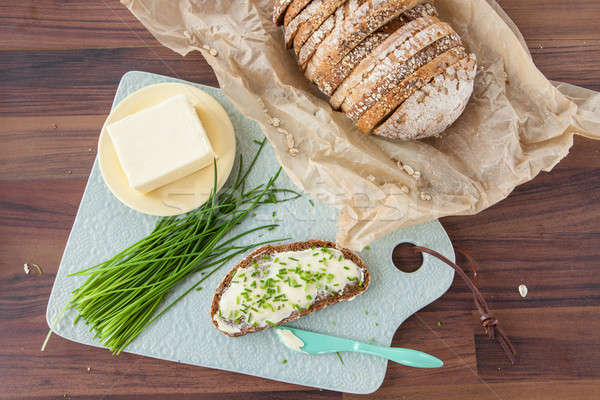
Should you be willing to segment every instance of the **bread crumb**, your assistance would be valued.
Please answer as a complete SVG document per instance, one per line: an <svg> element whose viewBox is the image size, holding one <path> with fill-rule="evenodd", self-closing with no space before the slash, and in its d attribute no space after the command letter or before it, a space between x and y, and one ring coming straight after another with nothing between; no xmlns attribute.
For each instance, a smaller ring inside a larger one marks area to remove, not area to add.
<svg viewBox="0 0 600 400"><path fill-rule="evenodd" d="M212 48L209 51L210 55L216 57L218 55L218 51L216 49Z"/></svg>
<svg viewBox="0 0 600 400"><path fill-rule="evenodd" d="M56 123L53 123L52 126L53 129L57 129L58 127Z"/></svg>
<svg viewBox="0 0 600 400"><path fill-rule="evenodd" d="M275 117L273 118L269 121L271 125L275 127L279 127L280 125L280 120L277 118Z"/></svg>
<svg viewBox="0 0 600 400"><path fill-rule="evenodd" d="M521 283L518 287L518 290L521 297L524 298L526 297L528 293L528 289L526 285L522 284Z"/></svg>

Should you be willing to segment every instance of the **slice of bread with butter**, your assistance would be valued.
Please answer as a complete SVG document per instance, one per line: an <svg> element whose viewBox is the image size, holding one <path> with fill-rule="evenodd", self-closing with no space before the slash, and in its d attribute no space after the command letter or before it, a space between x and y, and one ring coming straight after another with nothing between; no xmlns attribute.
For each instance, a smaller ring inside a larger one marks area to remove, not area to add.
<svg viewBox="0 0 600 400"><path fill-rule="evenodd" d="M211 309L211 318L216 328L227 335L235 337L262 330L285 323L344 300L350 300L366 290L370 282L369 272L363 261L354 253L347 249L337 247L334 243L320 240L310 240L282 245L261 247L246 257L228 273L216 290Z"/></svg>

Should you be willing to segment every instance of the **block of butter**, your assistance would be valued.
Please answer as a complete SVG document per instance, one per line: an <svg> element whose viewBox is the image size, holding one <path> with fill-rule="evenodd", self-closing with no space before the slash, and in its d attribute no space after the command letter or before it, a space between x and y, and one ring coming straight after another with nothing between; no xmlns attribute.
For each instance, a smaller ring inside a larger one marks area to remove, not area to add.
<svg viewBox="0 0 600 400"><path fill-rule="evenodd" d="M158 104L138 112L108 125L107 129L116 152L118 159L131 187L145 193L177 180L211 164L214 157L214 152L201 121L194 108L187 99L186 95L182 94L170 98Z"/></svg>

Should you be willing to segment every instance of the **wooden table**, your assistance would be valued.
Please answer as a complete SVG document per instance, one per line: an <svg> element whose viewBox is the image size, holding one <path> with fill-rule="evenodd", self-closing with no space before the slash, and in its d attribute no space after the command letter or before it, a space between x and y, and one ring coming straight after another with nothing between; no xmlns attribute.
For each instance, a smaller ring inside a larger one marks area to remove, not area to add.
<svg viewBox="0 0 600 400"><path fill-rule="evenodd" d="M291 385L222 371L176 364L127 354L115 358L106 351L76 344L54 336L45 354L38 351L46 331L45 310L52 284L96 151L98 132L109 110L120 76L130 70L140 69L216 86L215 76L198 53L183 58L160 45L116 0L89 1L23 0L0 3L0 398L5 399L252 399L349 399L361 397ZM444 218L443 223L455 244L469 251L481 264L478 284L520 352L520 364L510 367L496 344L488 341L478 323L470 293L463 282L457 279L447 295L409 319L397 332L393 344L419 348L447 361L444 370L416 370L390 364L383 386L369 399L464 399L479 396L506 399L600 399L600 144L577 137L570 155L553 170L518 188L508 199L477 216ZM501 4L521 29L540 69L549 77L600 91L600 0L502 0ZM23 273L23 263L39 263L45 274ZM530 294L522 300L516 288L525 282Z"/></svg>

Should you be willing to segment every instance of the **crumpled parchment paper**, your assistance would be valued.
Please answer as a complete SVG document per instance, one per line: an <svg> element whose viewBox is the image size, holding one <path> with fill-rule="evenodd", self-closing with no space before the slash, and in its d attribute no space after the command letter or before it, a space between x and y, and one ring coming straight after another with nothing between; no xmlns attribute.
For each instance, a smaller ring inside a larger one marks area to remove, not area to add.
<svg viewBox="0 0 600 400"><path fill-rule="evenodd" d="M121 0L162 44L183 55L198 49L213 68L223 92L245 115L257 121L275 149L280 162L294 183L323 202L337 206L340 210L337 239L339 244L358 250L374 240L401 227L424 222L444 216L474 214L505 198L516 186L532 179L542 170L549 171L567 154L576 134L595 139L600 139L600 93L567 84L549 82L535 66L521 34L494 0L438 0L436 4L441 15L460 34L468 49L477 55L479 67L473 95L463 115L439 138L410 142L396 142L363 134L341 113L334 111L316 88L305 79L291 54L284 47L282 30L271 22L272 0Z"/></svg>

